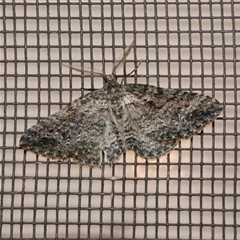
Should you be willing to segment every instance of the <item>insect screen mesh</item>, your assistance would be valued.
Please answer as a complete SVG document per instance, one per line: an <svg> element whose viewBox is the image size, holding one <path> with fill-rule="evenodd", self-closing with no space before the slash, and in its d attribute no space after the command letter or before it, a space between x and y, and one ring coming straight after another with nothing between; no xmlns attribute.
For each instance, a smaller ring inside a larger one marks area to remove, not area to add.
<svg viewBox="0 0 240 240"><path fill-rule="evenodd" d="M240 175L239 130L240 72L239 56L240 52L240 1L80 1L4 1L0 3L2 13L1 30L1 117L1 153L0 238L75 238L172 239L240 239ZM131 151L121 157L113 167L105 166L99 169L67 162L62 163L50 161L19 148L19 138L25 130L80 96L103 86L103 80L69 70L60 64L64 63L100 69L107 73L111 72L112 63L133 40L135 41L133 49L119 75L125 75L133 70L141 59L142 63L133 77L128 77L125 83L139 83L200 93L214 97L224 104L224 110L215 122L209 125L199 134L188 140L183 140L171 154L160 159L148 161L137 156Z"/></svg>

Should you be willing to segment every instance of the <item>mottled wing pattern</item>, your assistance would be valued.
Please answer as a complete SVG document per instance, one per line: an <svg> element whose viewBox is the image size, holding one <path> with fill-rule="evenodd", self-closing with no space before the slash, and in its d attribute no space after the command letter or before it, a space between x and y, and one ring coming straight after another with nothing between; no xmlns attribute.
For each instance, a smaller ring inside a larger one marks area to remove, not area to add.
<svg viewBox="0 0 240 240"><path fill-rule="evenodd" d="M125 90L124 102L133 120L141 131L149 137L157 141L179 140L183 138L188 138L202 129L207 124L215 119L221 111L223 107L217 100L207 96L171 89L163 89L152 86L137 84L139 85L129 84L122 87L124 92Z"/></svg>
<svg viewBox="0 0 240 240"><path fill-rule="evenodd" d="M126 102L122 104L124 107L123 122L122 127L124 131L124 136L126 149L135 151L138 154L143 157L148 158L153 158L160 157L165 155L175 147L178 141L174 139L172 140L163 141L159 141L147 135L144 131L138 124L132 116L133 116L133 112L130 112L128 108L128 103L127 105Z"/></svg>
<svg viewBox="0 0 240 240"><path fill-rule="evenodd" d="M124 150L122 145L119 141L119 134L111 123L109 115L106 93L102 88L86 95L82 98L77 99L69 105L47 118L41 121L37 124L26 131L22 136L20 140L20 147L24 149L49 158L63 160L70 159L78 163L83 163L98 166L102 164L102 152L104 152L106 159L110 162L117 158Z"/></svg>

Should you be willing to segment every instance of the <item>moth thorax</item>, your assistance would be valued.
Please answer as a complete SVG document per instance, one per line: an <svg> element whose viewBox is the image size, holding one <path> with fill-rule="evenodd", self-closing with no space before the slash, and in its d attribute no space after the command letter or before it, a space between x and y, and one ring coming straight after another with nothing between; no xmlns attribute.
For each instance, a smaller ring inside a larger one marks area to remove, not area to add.
<svg viewBox="0 0 240 240"><path fill-rule="evenodd" d="M124 110L121 102L114 102L116 103L112 103L111 108L112 108L112 112L115 116L117 119L122 119L124 114Z"/></svg>

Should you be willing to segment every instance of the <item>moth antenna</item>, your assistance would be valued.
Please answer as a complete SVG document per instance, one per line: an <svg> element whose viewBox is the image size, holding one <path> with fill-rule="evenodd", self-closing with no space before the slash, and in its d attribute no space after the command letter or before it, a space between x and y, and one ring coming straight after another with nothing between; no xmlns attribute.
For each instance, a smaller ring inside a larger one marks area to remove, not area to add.
<svg viewBox="0 0 240 240"><path fill-rule="evenodd" d="M123 52L117 59L113 65L112 71L112 75L114 75L115 77L117 68L119 68L124 63L132 48L134 43L134 39L131 44L127 47L125 48Z"/></svg>
<svg viewBox="0 0 240 240"><path fill-rule="evenodd" d="M133 75L132 74L137 72L137 70L141 64L143 60L144 59L142 59L133 70L129 73L128 72L127 76Z"/></svg>
<svg viewBox="0 0 240 240"><path fill-rule="evenodd" d="M143 60L143 58L134 69L123 78L122 77L121 85L123 85L123 81L128 77L132 75L134 73L136 73L138 68L141 64Z"/></svg>
<svg viewBox="0 0 240 240"><path fill-rule="evenodd" d="M107 76L103 73L99 72L85 69L78 68L71 65L63 64L61 65L64 66L74 70L78 72L81 72L83 74L87 73L91 75L92 76L97 77L101 77L105 78Z"/></svg>

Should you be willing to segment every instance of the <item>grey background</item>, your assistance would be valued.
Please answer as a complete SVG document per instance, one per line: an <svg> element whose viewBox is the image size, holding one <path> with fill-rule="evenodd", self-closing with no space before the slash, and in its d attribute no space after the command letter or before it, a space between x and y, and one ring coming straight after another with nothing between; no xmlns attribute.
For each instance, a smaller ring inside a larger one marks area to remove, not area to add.
<svg viewBox="0 0 240 240"><path fill-rule="evenodd" d="M240 66L240 1L80 1L2 1L0 5L3 18L1 20L1 93L0 132L1 136L0 189L0 238L68 238L195 239L240 239L240 169L239 136ZM127 83L135 82L170 88L177 88L213 96L224 104L224 110L217 120L205 128L203 132L189 140L182 141L172 153L164 158L148 161L137 156L131 151L120 158L112 168L107 166L101 169L66 162L62 163L54 162L19 149L18 143L22 133L40 120L59 110L63 106L88 92L103 87L103 79L83 76L60 65L65 63L102 69L110 74L113 61L134 38L134 48L127 59L126 65L117 73L121 75L130 72L141 59L143 61L135 77L126 79ZM108 180L114 175L115 181Z"/></svg>

